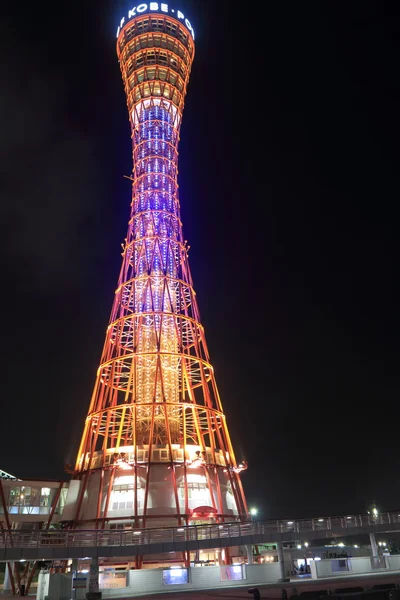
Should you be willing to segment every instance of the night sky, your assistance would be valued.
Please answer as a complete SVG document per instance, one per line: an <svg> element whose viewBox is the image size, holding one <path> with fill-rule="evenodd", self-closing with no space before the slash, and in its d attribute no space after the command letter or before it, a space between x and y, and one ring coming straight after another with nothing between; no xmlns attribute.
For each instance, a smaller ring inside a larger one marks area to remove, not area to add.
<svg viewBox="0 0 400 600"><path fill-rule="evenodd" d="M185 108L180 147L180 194L184 234L190 246L190 263L209 348L238 461L246 458L250 466L242 478L249 505L259 507L261 518L300 517L362 512L374 501L383 511L400 508L399 350L400 346L399 291L399 121L400 5L382 0L237 3L226 0L183 0L175 5L188 15L196 32L196 54ZM115 290L129 213L131 160L130 131L124 93L115 50L117 22L137 3L110 0L58 1L49 10L47 2L7 2L3 4L0 22L0 165L2 292L0 468L23 478L68 478L63 465L74 460L88 407Z"/></svg>

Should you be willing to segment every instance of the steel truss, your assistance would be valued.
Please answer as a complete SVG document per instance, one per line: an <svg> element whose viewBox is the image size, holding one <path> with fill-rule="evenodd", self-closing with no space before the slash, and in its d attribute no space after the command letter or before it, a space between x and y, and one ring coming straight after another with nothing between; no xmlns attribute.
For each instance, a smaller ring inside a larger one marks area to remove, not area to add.
<svg viewBox="0 0 400 600"><path fill-rule="evenodd" d="M248 518L248 513L239 473L247 465L237 464L228 431L202 326L188 261L188 248L183 236L178 193L178 144L185 96L194 54L194 42L182 23L164 14L139 16L128 22L118 35L117 48L132 129L133 159L131 216L122 254L122 264L101 359L74 471L75 478L81 480L74 526L85 527L91 521L97 528L119 520L152 527L161 524L188 524L199 518L211 522ZM132 480L130 512L117 516L111 496L117 482L124 476ZM205 506L194 507L190 488L196 484L208 500Z"/></svg>

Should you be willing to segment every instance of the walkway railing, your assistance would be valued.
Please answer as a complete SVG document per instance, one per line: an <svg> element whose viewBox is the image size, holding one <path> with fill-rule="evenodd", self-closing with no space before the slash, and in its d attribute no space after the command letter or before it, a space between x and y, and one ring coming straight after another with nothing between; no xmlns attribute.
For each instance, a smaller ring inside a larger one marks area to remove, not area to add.
<svg viewBox="0 0 400 600"><path fill-rule="evenodd" d="M280 540L288 533L288 539L295 539L296 535L303 538L306 533L311 541L314 533L316 537L330 536L333 532L345 534L349 529L353 535L355 529L382 531L382 526L388 525L390 529L400 529L400 511L389 513L383 513L376 517L369 515L353 515L337 517L326 517L302 520L256 521L241 523L236 522L230 523L169 528L162 528L127 530L62 530L23 532L16 530L0 530L0 548L24 548L69 547L105 547L148 546L169 543L183 543L216 540L216 546L224 545L229 546L229 540L254 537L258 543L263 536L270 539L275 533Z"/></svg>

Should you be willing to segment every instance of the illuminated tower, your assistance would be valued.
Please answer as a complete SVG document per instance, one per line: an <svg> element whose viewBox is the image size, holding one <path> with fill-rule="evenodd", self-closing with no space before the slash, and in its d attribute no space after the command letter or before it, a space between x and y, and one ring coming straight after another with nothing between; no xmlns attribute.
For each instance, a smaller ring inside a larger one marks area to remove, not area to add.
<svg viewBox="0 0 400 600"><path fill-rule="evenodd" d="M239 474L245 465L236 463L210 360L189 267L187 247L182 232L178 194L178 144L185 96L194 54L194 33L190 23L181 12L163 3L152 2L134 7L121 22L117 35L117 49L127 100L133 142L132 209L122 255L122 265L100 364L70 488L75 504L73 522L79 527L149 527L183 525L201 522L217 522L247 519L247 509Z"/></svg>

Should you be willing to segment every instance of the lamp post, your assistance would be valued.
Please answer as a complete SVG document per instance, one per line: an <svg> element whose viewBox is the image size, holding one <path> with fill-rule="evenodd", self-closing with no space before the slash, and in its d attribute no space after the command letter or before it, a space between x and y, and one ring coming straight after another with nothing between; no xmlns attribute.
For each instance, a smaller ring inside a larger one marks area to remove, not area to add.
<svg viewBox="0 0 400 600"><path fill-rule="evenodd" d="M258 509L255 507L251 507L253 508L250 508L249 512L251 520L251 521L255 520L255 516L256 517L258 513Z"/></svg>

